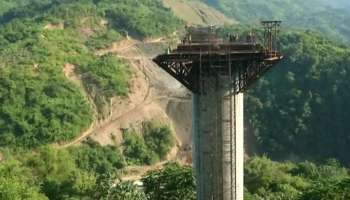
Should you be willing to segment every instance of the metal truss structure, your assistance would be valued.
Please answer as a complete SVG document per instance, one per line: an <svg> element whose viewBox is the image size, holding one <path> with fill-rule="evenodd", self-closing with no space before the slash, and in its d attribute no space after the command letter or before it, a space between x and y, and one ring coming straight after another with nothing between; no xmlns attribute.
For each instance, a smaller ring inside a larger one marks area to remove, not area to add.
<svg viewBox="0 0 350 200"><path fill-rule="evenodd" d="M154 60L157 64L180 82L191 91L195 93L200 92L199 83L200 83L199 76L199 66L205 66L202 70L209 74L218 74L227 72L227 67L230 66L235 74L237 78L235 78L233 84L236 89L236 93L243 92L274 65L281 61L283 57L277 50L277 38L281 21L263 21L264 33L263 45L255 43L256 41L234 42L216 38L214 41L206 40L201 42L191 43L191 41L179 45L177 49L171 52L157 56Z"/></svg>

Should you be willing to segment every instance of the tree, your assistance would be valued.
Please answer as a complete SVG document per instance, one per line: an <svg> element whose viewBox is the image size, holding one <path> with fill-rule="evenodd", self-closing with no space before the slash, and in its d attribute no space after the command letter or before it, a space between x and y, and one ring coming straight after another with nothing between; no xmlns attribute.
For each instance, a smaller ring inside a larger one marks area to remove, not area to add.
<svg viewBox="0 0 350 200"><path fill-rule="evenodd" d="M119 180L117 182L117 177L109 173L107 173L99 176L97 183L96 191L95 194L97 194L96 198L102 200L146 200L148 199L146 195L141 191L137 189L137 187L130 182L123 182Z"/></svg>
<svg viewBox="0 0 350 200"><path fill-rule="evenodd" d="M155 200L196 200L196 194L195 190L196 190L195 178L191 167L183 167L175 163L169 164L162 170L157 171L153 171L149 173L144 177L142 179L143 185L144 183L145 192L149 197L150 199Z"/></svg>
<svg viewBox="0 0 350 200"><path fill-rule="evenodd" d="M0 200L20 200L24 199L29 200L49 200L44 194L40 193L40 189L36 183L35 179L30 172L30 169L22 166L20 162L16 161L11 158L5 161L1 161L0 166Z"/></svg>
<svg viewBox="0 0 350 200"><path fill-rule="evenodd" d="M164 159L174 145L175 143L174 137L172 132L169 126L165 125L152 121L147 121L149 122L144 122L143 127L143 133L145 140L146 144L150 150L158 154L160 159Z"/></svg>
<svg viewBox="0 0 350 200"><path fill-rule="evenodd" d="M129 182L120 182L113 188L110 195L110 199L113 200L146 200L148 199L145 193L141 192L133 183Z"/></svg>
<svg viewBox="0 0 350 200"><path fill-rule="evenodd" d="M315 186L304 194L300 199L301 200L331 200L329 199L336 200L346 200L350 199L350 179L344 179L343 181L337 182L329 182L319 183L315 184Z"/></svg>

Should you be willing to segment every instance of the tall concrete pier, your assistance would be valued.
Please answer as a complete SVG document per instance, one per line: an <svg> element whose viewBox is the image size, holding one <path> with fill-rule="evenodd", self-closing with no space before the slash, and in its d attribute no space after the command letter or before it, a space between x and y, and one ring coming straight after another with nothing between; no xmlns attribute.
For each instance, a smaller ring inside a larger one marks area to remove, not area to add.
<svg viewBox="0 0 350 200"><path fill-rule="evenodd" d="M258 44L253 33L249 33L244 39L234 34L229 35L225 38L219 37L215 28L211 27L191 27L181 44L174 50L158 56L154 60L157 64L174 77L193 92L193 130L195 167L197 179L197 192L198 200L243 200L244 182L244 155L243 92L262 75L283 58L277 50L276 45L277 32L281 22L277 21L263 22L264 32L263 44Z"/></svg>
<svg viewBox="0 0 350 200"><path fill-rule="evenodd" d="M216 84L209 80L203 81L207 89L205 94L197 94L193 95L193 122L195 150L194 154L195 158L195 164L198 182L198 199L221 199L226 200L239 199L243 199L243 192L244 188L243 173L244 152L243 143L243 93L235 94L229 90L232 88L220 84L219 80L225 83L225 79L218 77Z"/></svg>

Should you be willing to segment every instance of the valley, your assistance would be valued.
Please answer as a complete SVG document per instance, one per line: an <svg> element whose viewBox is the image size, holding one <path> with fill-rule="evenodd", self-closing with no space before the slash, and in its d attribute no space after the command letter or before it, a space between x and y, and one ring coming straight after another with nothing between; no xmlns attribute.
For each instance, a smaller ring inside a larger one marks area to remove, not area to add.
<svg viewBox="0 0 350 200"><path fill-rule="evenodd" d="M326 200L333 199L346 200L350 198L349 149L349 98L350 48L348 44L350 36L347 20L350 16L346 11L347 2L337 0L331 6L323 0L313 0L309 2L272 0L261 2L246 0L239 2L228 0L209 0L205 1L185 0L126 0L114 1L106 0L86 1L32 0L16 1L0 0L0 200L92 199L165 200L171 196L175 200L196 200L195 177L192 168L192 96L189 91L152 61L154 57L176 47L185 33L185 26L221 26L220 34L234 33L240 35L255 29L260 19L283 19L279 45L286 59L250 88L245 96L245 150L245 199L250 200ZM135 183L143 183L144 191L139 191Z"/></svg>

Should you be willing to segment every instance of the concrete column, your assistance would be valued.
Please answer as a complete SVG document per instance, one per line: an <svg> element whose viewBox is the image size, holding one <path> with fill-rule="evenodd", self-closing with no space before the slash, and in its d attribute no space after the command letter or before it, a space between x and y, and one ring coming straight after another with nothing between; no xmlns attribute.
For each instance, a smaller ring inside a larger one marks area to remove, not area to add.
<svg viewBox="0 0 350 200"><path fill-rule="evenodd" d="M221 136L222 144L221 146L222 150L222 155L221 166L223 170L222 174L223 180L222 188L223 196L222 200L236 200L235 196L236 188L235 189L236 183L236 172L235 168L236 168L235 162L236 156L236 131L235 127L236 123L235 119L236 113L234 112L235 108L235 95L232 96L230 91L223 87L222 86L220 95L221 111L220 116L221 128L221 132L222 138Z"/></svg>
<svg viewBox="0 0 350 200"><path fill-rule="evenodd" d="M216 78L210 77L203 82L203 86L207 89L200 95L194 94L193 97L193 121L194 143L194 157L197 179L197 191L198 199L205 200L214 200L214 194L216 190L217 167L216 163L217 163L216 147L219 136L218 137L217 124L217 113L216 86Z"/></svg>
<svg viewBox="0 0 350 200"><path fill-rule="evenodd" d="M244 94L242 93L238 93L240 94L235 95L236 101L236 112L236 143L236 200L244 200L244 147Z"/></svg>
<svg viewBox="0 0 350 200"><path fill-rule="evenodd" d="M227 79L220 77L205 77L202 81L202 93L193 95L193 117L194 157L197 180L197 184L198 200L243 200L243 192L244 188L243 175L244 149L243 151L243 94L234 95L230 90L231 88L225 87L230 84Z"/></svg>

